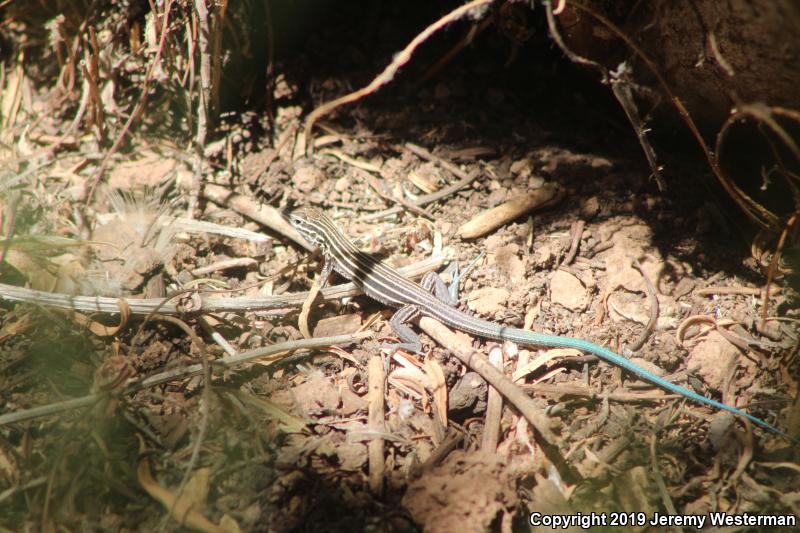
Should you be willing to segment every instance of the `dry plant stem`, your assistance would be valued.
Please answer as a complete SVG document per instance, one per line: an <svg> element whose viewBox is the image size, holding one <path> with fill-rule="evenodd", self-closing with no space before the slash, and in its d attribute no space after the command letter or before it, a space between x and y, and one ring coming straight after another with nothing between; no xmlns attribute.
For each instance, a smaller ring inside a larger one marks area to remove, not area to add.
<svg viewBox="0 0 800 533"><path fill-rule="evenodd" d="M321 284L325 284L328 280L321 280L318 275L314 280L311 288L308 293L307 297L301 306L301 310L298 319L298 329L305 338L311 338L312 336L308 326L308 319L311 309L312 304L316 299L320 291Z"/></svg>
<svg viewBox="0 0 800 533"><path fill-rule="evenodd" d="M259 263L256 259L248 257L244 257L240 258L234 258L220 261L204 267L197 268L191 271L191 274L196 277L201 277L216 272L236 268L244 268L254 266Z"/></svg>
<svg viewBox="0 0 800 533"><path fill-rule="evenodd" d="M125 299L96 296L78 296L40 291L0 283L0 300L17 301L61 309L116 314L120 312L120 300L129 307L132 315L147 315L158 309L164 314L173 315L186 312L181 305L173 301L164 302L164 298L151 298L147 299L129 298ZM234 312L293 308L300 307L307 297L309 292L299 292L273 296L228 298L208 296L198 293L199 307L193 312ZM403 275L412 279L417 279L427 272L438 269L444 262L443 257L430 257L398 269ZM321 293L325 300L334 300L363 294L352 282L324 288Z"/></svg>
<svg viewBox="0 0 800 533"><path fill-rule="evenodd" d="M246 240L257 242L269 242L274 238L261 233L251 231L241 227L233 227L200 220L183 217L172 217L163 215L154 218L150 227L163 227L168 226L176 232L184 231L188 233L194 233L198 234L205 233ZM104 223L108 223L116 220L116 216L109 216L102 214L98 214L96 219ZM146 246L143 241L142 246Z"/></svg>
<svg viewBox="0 0 800 533"><path fill-rule="evenodd" d="M469 346L465 346L458 336L438 321L429 317L423 317L419 319L420 328L435 340L444 346L468 368L476 372L510 402L533 427L538 435L541 449L567 482L576 483L582 479L580 473L567 462L556 445L556 436L550 428L550 420L537 408L532 399L528 396L503 373L496 368L481 354L475 351Z"/></svg>
<svg viewBox="0 0 800 533"><path fill-rule="evenodd" d="M434 163L440 166L462 180L466 180L469 178L468 174L452 163L440 157L436 156L424 148L412 143L406 143L405 148L421 158Z"/></svg>
<svg viewBox="0 0 800 533"><path fill-rule="evenodd" d="M493 23L493 17L487 17L478 24L473 26L462 39L458 42L443 56L431 67L425 72L415 84L415 88L419 88L434 77L445 67L464 49L471 44L476 36L480 34Z"/></svg>
<svg viewBox="0 0 800 533"><path fill-rule="evenodd" d="M448 24L460 18L481 7L490 5L494 0L474 0L455 9L426 28L419 34L401 51L395 55L393 61L376 77L365 87L324 104L315 109L306 119L304 127L304 134L307 144L307 154L310 158L313 154L313 142L312 129L317 120L342 105L354 102L374 92L383 85L389 83L394 77L399 69L409 61L416 48L429 38L434 33Z"/></svg>
<svg viewBox="0 0 800 533"><path fill-rule="evenodd" d="M77 111L67 130L67 133L77 130L86 113L86 111L89 105L90 95L89 82L85 81L83 85L83 90ZM45 117L45 114L41 115Z"/></svg>
<svg viewBox="0 0 800 533"><path fill-rule="evenodd" d="M179 498L182 494L184 489L199 458L200 451L207 431L210 414L210 404L212 397L211 371L205 345L191 328L185 322L174 317L158 314L153 314L152 319L171 323L179 327L192 341L200 353L200 357L203 376L203 385L201 411L201 421L192 448L192 452L183 476L176 492ZM169 513L172 514L172 508Z"/></svg>
<svg viewBox="0 0 800 533"><path fill-rule="evenodd" d="M550 428L550 420L536 407L531 399L505 375L496 368L483 356L475 351L469 346L465 346L453 332L436 320L429 317L422 317L419 322L421 329L453 353L467 367L476 372L513 404L539 433L548 444L555 445L556 437Z"/></svg>
<svg viewBox="0 0 800 533"><path fill-rule="evenodd" d="M200 88L197 106L197 129L195 137L195 156L193 162L193 177L189 194L187 216L194 219L197 213L202 182L204 152L207 138L211 88L211 66L212 62L210 46L210 33L209 12L205 0L194 0L194 4L198 22L198 44L200 59Z"/></svg>
<svg viewBox="0 0 800 533"><path fill-rule="evenodd" d="M421 206L437 201L450 195L467 186L475 180L480 175L474 174L463 179L434 193L418 197L414 205ZM396 207L367 215L358 218L359 221L366 221L383 218L401 213L404 209Z"/></svg>
<svg viewBox="0 0 800 533"><path fill-rule="evenodd" d="M611 87L613 93L623 109L637 136L640 145L650 166L652 175L656 182L660 192L666 191L666 184L663 179L661 174L662 168L658 163L655 151L649 141L647 134L648 129L643 122L636 106L631 88L631 83L625 79L620 78L612 81Z"/></svg>
<svg viewBox="0 0 800 533"><path fill-rule="evenodd" d="M385 378L383 361L379 353L371 356L368 362L368 428L371 433L376 436L369 441L368 446L369 485L372 492L378 495L382 495L386 467L384 459L384 439L378 436L385 434L385 406L384 402L385 394Z"/></svg>
<svg viewBox="0 0 800 533"><path fill-rule="evenodd" d="M765 290L760 288L748 287L706 287L695 291L695 294L699 296L724 295L741 295L764 296ZM769 292L773 295L780 293L780 288L774 288Z"/></svg>
<svg viewBox="0 0 800 533"><path fill-rule="evenodd" d="M540 188L535 190L522 197L511 200L478 215L460 227L457 234L463 239L471 239L480 237L534 209L556 204L563 197L563 193L559 187L553 184L546 184Z"/></svg>
<svg viewBox="0 0 800 533"><path fill-rule="evenodd" d="M61 312L67 319L72 321L82 328L86 329L95 335L101 337L109 337L117 335L117 333L127 326L130 315L130 309L124 300L118 300L119 316L119 324L115 326L107 326L73 310L56 310L56 312Z"/></svg>
<svg viewBox="0 0 800 533"><path fill-rule="evenodd" d="M455 431L451 427L443 441L433 450L428 458L423 464L412 467L411 474L412 479L418 477L440 463L445 458L446 458L455 447L464 440L465 434L459 431Z"/></svg>
<svg viewBox="0 0 800 533"><path fill-rule="evenodd" d="M573 224L571 230L572 236L570 248L561 265L570 265L576 256L578 251L580 242L585 227L585 223L583 220L579 220Z"/></svg>
<svg viewBox="0 0 800 533"><path fill-rule="evenodd" d="M557 13L553 11L549 1L544 2L549 31L553 39L559 47L573 62L593 68L601 73L603 83L607 84L610 82L613 93L623 109L636 134L660 191L666 190L666 185L661 177L661 168L657 162L655 152L647 137L647 130L642 122L635 104L629 81L625 79L622 72L616 78L602 65L576 54L566 46L558 31L554 16ZM557 11L564 9L565 1L558 6Z"/></svg>
<svg viewBox="0 0 800 533"><path fill-rule="evenodd" d="M45 525L51 523L49 517L53 488L56 476L64 467L63 463L68 447L64 446L59 449L55 454L55 458L51 459L52 465L48 473L43 506L41 514L41 531L45 532L49 529Z"/></svg>
<svg viewBox="0 0 800 533"><path fill-rule="evenodd" d="M4 206L0 206L0 221L3 225L0 229L3 233L4 237L4 241L2 249L0 252L0 275L5 271L5 260L11 245L19 200L19 195L9 192L6 196L7 200ZM2 212L3 207L6 207L5 212Z"/></svg>
<svg viewBox="0 0 800 533"><path fill-rule="evenodd" d="M408 142L405 147L410 151L419 157L437 164L454 175L459 178L459 181L444 188L434 193L418 197L415 205L420 207L439 200L448 196L467 186L477 178L480 174L469 175L452 163L432 154L428 150ZM396 207L358 218L359 221L365 221L382 218L403 212L401 208Z"/></svg>
<svg viewBox="0 0 800 533"><path fill-rule="evenodd" d="M557 16L561 14L565 9L567 4L567 0L558 0L558 3L556 7L552 12L552 14Z"/></svg>
<svg viewBox="0 0 800 533"><path fill-rule="evenodd" d="M778 107L770 107L759 103L739 106L726 120L717 138L716 145L716 153L721 156L724 145L724 141L731 126L736 123L742 121L744 117L750 117L767 125L770 129L783 143L792 153L796 160L800 161L800 147L789 132L778 123L773 116L775 114L793 119L797 122L800 122L800 114L791 110Z"/></svg>
<svg viewBox="0 0 800 533"><path fill-rule="evenodd" d="M550 0L543 0L548 27L551 36L556 44L567 57L573 62L596 70L602 74L602 83L608 83L609 77L608 70L602 65L596 62L574 53L564 42L558 30L552 7Z"/></svg>
<svg viewBox="0 0 800 533"><path fill-rule="evenodd" d="M99 77L99 63L98 59L101 52L98 43L95 29L89 25L88 30L90 39L91 49L91 54L87 48L88 62L90 69L87 74L84 74L90 85L90 91L93 102L95 114L95 123L97 127L99 135L99 140L104 144L106 140L105 129L105 112L97 80Z"/></svg>
<svg viewBox="0 0 800 533"><path fill-rule="evenodd" d="M148 453L141 435L137 433L139 459L136 469L136 478L140 485L150 497L158 502L167 509L168 514L164 515L155 531L160 533L164 531L171 518L186 529L203 533L232 533L232 529L227 529L212 522L192 503L192 498L179 495L162 485L153 477Z"/></svg>
<svg viewBox="0 0 800 533"><path fill-rule="evenodd" d="M285 236L309 251L316 249L305 241L293 227L289 224L278 210L270 206L257 203L253 199L231 191L224 187L218 185L206 184L202 191L203 197L219 205L230 208L239 213Z"/></svg>
<svg viewBox="0 0 800 533"><path fill-rule="evenodd" d="M742 122L747 116L767 126L782 142L792 153L797 161L800 161L800 148L791 136L773 117L773 113L781 115L782 108L772 108L760 103L743 105L733 111L726 120L717 136L715 146L715 152L718 162L722 157L728 133L733 125ZM749 206L767 220L771 220L773 230L777 229L778 217L755 201L731 181L731 185ZM793 117L797 122L799 117ZM765 139L771 140L764 134ZM780 158L776 156L780 164Z"/></svg>
<svg viewBox="0 0 800 533"><path fill-rule="evenodd" d="M360 170L377 174L380 174L380 167L376 165L350 156L337 149L324 149L319 152L321 154L329 154L346 163ZM337 140L341 140L341 136L337 136ZM320 139L320 143L326 138L324 137Z"/></svg>
<svg viewBox="0 0 800 533"><path fill-rule="evenodd" d="M646 274L642 266L638 260L634 260L633 265L640 272L642 276L646 291L649 305L649 317L648 322L638 339L631 344L628 348L632 351L638 351L645 343L654 330L659 316L659 303L656 290L652 283Z"/></svg>
<svg viewBox="0 0 800 533"><path fill-rule="evenodd" d="M197 320L199 324L203 329L212 339L220 347L230 356L236 355L237 351L213 326L205 316L199 316Z"/></svg>
<svg viewBox="0 0 800 533"><path fill-rule="evenodd" d="M595 400L599 399L601 395L596 391L588 387L565 384L554 385L546 383L538 383L534 384L524 384L519 386L524 390L539 394L546 394L556 396L574 396L587 398L591 400ZM659 392L642 394L632 393L615 393L603 394L604 397L608 396L608 400L623 403L636 403L646 401L657 401L675 399L680 399L682 396L675 394L666 394Z"/></svg>
<svg viewBox="0 0 800 533"><path fill-rule="evenodd" d="M216 8L216 15L214 19L213 29L212 68L211 97L211 108L215 117L219 110L219 101L221 85L221 65L223 57L222 49L223 29L229 0L221 0L215 2Z"/></svg>
<svg viewBox="0 0 800 533"><path fill-rule="evenodd" d="M104 142L105 132L101 120L105 120L102 110L102 106L97 104L100 99L98 89L90 71L83 65L81 69L84 76L87 93L90 96L93 103L93 109L94 113L91 116L91 122L98 126L98 139L101 143Z"/></svg>
<svg viewBox="0 0 800 533"><path fill-rule="evenodd" d="M116 153L130 129L134 121L136 121L143 111L145 102L149 91L149 85L156 67L159 63L163 51L166 38L169 33L169 14L174 0L166 0L163 12L163 20L158 48L145 76L142 86L141 94L134 108L113 145L106 153L99 167L91 179L87 181L87 187L85 190L85 196L84 205L87 206L91 204L98 184L101 179L112 156Z"/></svg>
<svg viewBox="0 0 800 533"><path fill-rule="evenodd" d="M659 490L663 505L669 514L676 515L677 511L671 498L663 478L659 464L657 452L658 448L657 446L658 440L657 436L654 433L650 438L650 460L651 466L650 473L654 478Z"/></svg>
<svg viewBox="0 0 800 533"><path fill-rule="evenodd" d="M45 476L41 476L16 486L12 486L1 492L0 493L0 504L12 496L20 492L35 488L47 483L47 479Z"/></svg>
<svg viewBox="0 0 800 533"><path fill-rule="evenodd" d="M386 191L385 183L380 181L373 176L367 173L365 177L368 183L377 194L389 202L399 204L407 210L417 215L433 220L434 216L424 209L412 203L406 199L400 196L396 196Z"/></svg>
<svg viewBox="0 0 800 533"><path fill-rule="evenodd" d="M17 118L22 101L22 87L24 80L24 56L20 56L20 60L14 69L13 85L4 90L5 109L0 124L3 130L3 141L8 142L12 139L6 138L11 126L16 123ZM46 114L42 113L40 118L34 123L30 129L33 129ZM4 78L2 87L6 86ZM5 68L2 73L5 74Z"/></svg>
<svg viewBox="0 0 800 533"><path fill-rule="evenodd" d="M735 334L727 329L728 327L740 325L740 323L729 319L718 319L710 315L692 315L683 320L676 330L675 337L679 346L683 346L684 336L688 327L697 323L707 323L729 342L740 348L745 354L749 353L751 346L761 346L762 344L749 337L743 338Z"/></svg>
<svg viewBox="0 0 800 533"><path fill-rule="evenodd" d="M233 368L243 363L266 357L272 357L271 364L280 360L279 358L301 350L346 345L371 337L371 332L362 332L349 335L343 335L290 341L240 353L233 356L223 358L212 362L212 367ZM6 425L52 415L69 410L90 406L108 397L108 393L96 393L43 406L0 415L0 427ZM122 391L121 395L128 395L139 390L164 384L176 380L199 375L204 373L203 365L199 363L180 368L172 369L149 376L127 387Z"/></svg>
<svg viewBox="0 0 800 533"><path fill-rule="evenodd" d="M747 467L749 466L753 459L754 453L753 432L750 424L745 424L745 435L740 437L740 441L743 440L745 441L742 446L742 452L739 458L736 470L732 473L728 479L733 483L737 482L740 477L745 473Z"/></svg>
<svg viewBox="0 0 800 533"><path fill-rule="evenodd" d="M485 423L481 444L482 451L493 454L495 453L499 442L499 437L502 414L503 402L502 396L495 388L490 386L488 389L488 394ZM496 345L491 348L489 355L489 362L500 371L503 372L503 358L504 354L501 346Z"/></svg>
<svg viewBox="0 0 800 533"><path fill-rule="evenodd" d="M711 170L725 191L754 222L764 228L777 228L777 221L774 216L762 209L758 205L746 198L722 171L717 158L711 150L684 105L674 92L654 63L629 36L609 20L600 14L588 5L576 0L572 0L570 4L584 11L593 17L615 35L624 41L629 48L636 54L653 74L694 137L704 154ZM753 210L758 211L760 217L755 214Z"/></svg>
<svg viewBox="0 0 800 533"><path fill-rule="evenodd" d="M268 122L273 129L275 128L275 89L276 83L274 55L275 57L275 45L273 19L270 2L264 2L263 4L265 11L264 23L267 41L267 55L266 78L267 81L264 93L266 98L265 108ZM227 0L224 1L225 9L227 6Z"/></svg>
<svg viewBox="0 0 800 533"><path fill-rule="evenodd" d="M781 233L770 263L762 303L761 324L761 328L765 328L769 309L770 288L778 267L778 262L782 252L787 237L796 223L800 214L796 212L790 218L787 222L784 229Z"/></svg>
<svg viewBox="0 0 800 533"><path fill-rule="evenodd" d="M178 291L163 298L161 298L161 302L149 313L139 325L138 329L131 339L130 344L130 349L135 349L138 345L139 340L143 335L145 327L154 316L164 316L169 313L159 314L159 313L169 302L180 298L184 296L188 298L189 305L195 305L197 300L196 295L192 289L184 289ZM121 304L125 303L125 301L120 299ZM130 308L128 307L127 312L130 313Z"/></svg>

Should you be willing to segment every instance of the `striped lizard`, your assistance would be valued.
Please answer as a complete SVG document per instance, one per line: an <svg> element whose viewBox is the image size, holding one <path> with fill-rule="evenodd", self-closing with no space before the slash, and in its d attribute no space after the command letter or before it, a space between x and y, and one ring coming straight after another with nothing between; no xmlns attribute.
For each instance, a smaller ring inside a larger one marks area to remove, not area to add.
<svg viewBox="0 0 800 533"><path fill-rule="evenodd" d="M405 278L391 267L360 250L349 240L329 217L314 208L301 208L289 213L289 221L308 242L321 249L324 261L320 277L320 285L324 286L333 271L352 281L370 297L385 305L399 309L390 320L390 324L402 342L393 346L420 352L421 346L420 337L405 323L420 315L431 317L451 327L476 336L501 341L511 341L519 344L571 348L590 353L667 391L747 419L756 425L796 443L797 441L776 427L739 409L706 397L658 376L635 364L625 357L592 342L563 336L558 336L508 327L472 316L455 308L453 302L447 302L448 295L440 278L430 271L419 285Z"/></svg>

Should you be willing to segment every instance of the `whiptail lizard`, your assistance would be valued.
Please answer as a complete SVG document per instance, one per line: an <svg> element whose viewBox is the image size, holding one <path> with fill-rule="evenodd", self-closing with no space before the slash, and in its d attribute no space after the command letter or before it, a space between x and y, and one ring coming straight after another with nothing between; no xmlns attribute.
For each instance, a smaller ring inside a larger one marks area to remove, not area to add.
<svg viewBox="0 0 800 533"><path fill-rule="evenodd" d="M435 296L432 291L440 287L434 283L440 280L436 274L430 272L419 285L405 278L388 265L359 250L341 231L329 217L314 208L300 208L288 214L291 224L312 244L321 248L324 260L319 282L323 287L333 270L352 281L370 297L382 303L399 309L390 320L390 324L402 342L399 346L417 351L421 348L419 337L406 323L420 314L434 318L451 327L481 337L501 341L510 341L525 345L574 348L594 355L668 391L747 419L756 424L793 442L798 442L779 429L764 421L739 409L701 395L664 379L633 363L626 358L606 348L584 340L533 332L506 326L471 316L446 303L440 289Z"/></svg>

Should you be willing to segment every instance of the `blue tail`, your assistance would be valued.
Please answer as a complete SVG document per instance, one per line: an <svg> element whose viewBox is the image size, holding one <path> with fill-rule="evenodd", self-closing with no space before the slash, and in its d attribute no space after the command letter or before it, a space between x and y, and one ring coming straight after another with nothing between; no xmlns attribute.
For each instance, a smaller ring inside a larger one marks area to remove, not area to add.
<svg viewBox="0 0 800 533"><path fill-rule="evenodd" d="M681 386L664 379L638 366L626 358L612 351L587 341L566 337L555 336L515 329L513 333L506 328L505 334L515 341L524 344L533 344L545 346L573 348L593 354L610 363L634 374L670 392L681 395L696 402L711 406L745 418L757 425L786 439L796 445L800 445L800 441L790 436L781 430L762 420L739 409L703 396Z"/></svg>

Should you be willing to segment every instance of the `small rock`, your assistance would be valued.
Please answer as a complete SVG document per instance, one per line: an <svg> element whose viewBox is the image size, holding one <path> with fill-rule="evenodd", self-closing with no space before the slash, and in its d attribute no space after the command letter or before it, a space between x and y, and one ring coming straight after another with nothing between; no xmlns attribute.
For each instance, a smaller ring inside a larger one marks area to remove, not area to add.
<svg viewBox="0 0 800 533"><path fill-rule="evenodd" d="M335 453L339 460L339 469L347 471L355 471L360 470L362 466L366 463L367 457L367 448L365 444L355 442L336 443Z"/></svg>
<svg viewBox="0 0 800 533"><path fill-rule="evenodd" d="M316 167L312 165L303 165L296 169L292 177L292 182L299 191L304 193L308 193L316 189L321 182L325 179L324 173Z"/></svg>
<svg viewBox="0 0 800 533"><path fill-rule="evenodd" d="M513 162L510 167L510 172L515 175L519 176L521 178L525 178L529 177L532 173L532 163L528 158L524 158Z"/></svg>
<svg viewBox="0 0 800 533"><path fill-rule="evenodd" d="M508 190L502 187L501 188L491 191L486 201L489 206L493 207L498 205L506 200L508 196Z"/></svg>
<svg viewBox="0 0 800 533"><path fill-rule="evenodd" d="M735 423L735 419L734 415L728 412L717 412L711 418L708 434L709 439L715 449L720 449L724 444L726 436Z"/></svg>
<svg viewBox="0 0 800 533"><path fill-rule="evenodd" d="M578 278L571 274L562 270L557 270L550 279L550 300L570 310L577 311L583 311L588 307L590 299L588 292L584 287Z"/></svg>
<svg viewBox="0 0 800 533"><path fill-rule="evenodd" d="M687 359L687 368L701 376L705 382L710 387L716 390L720 390L724 383L730 367L739 355L739 350L716 331L711 331L704 340L696 345L690 352Z"/></svg>
<svg viewBox="0 0 800 533"><path fill-rule="evenodd" d="M776 320L769 320L762 324L762 320L758 320L755 322L756 330L764 336L773 341L780 341L783 335L780 322Z"/></svg>
<svg viewBox="0 0 800 533"><path fill-rule="evenodd" d="M610 294L607 299L610 318L614 321L632 321L642 325L647 324L650 318L649 301L640 293L619 289Z"/></svg>
<svg viewBox="0 0 800 533"><path fill-rule="evenodd" d="M527 188L530 190L538 189L544 186L546 182L544 178L537 175L528 177L528 181Z"/></svg>
<svg viewBox="0 0 800 533"><path fill-rule="evenodd" d="M454 411L477 407L479 400L485 399L487 390L486 382L475 372L466 372L452 388L448 396L448 410ZM473 410L473 414L478 414L478 410Z"/></svg>
<svg viewBox="0 0 800 533"><path fill-rule="evenodd" d="M499 269L514 283L518 283L523 280L525 272L525 264L523 260L518 257L519 245L511 243L496 249L494 253L494 262Z"/></svg>
<svg viewBox="0 0 800 533"><path fill-rule="evenodd" d="M291 394L295 400L295 404L302 408L305 413L312 414L327 414L336 411L341 403L341 398L339 392L329 379L321 374L310 376L307 381L291 389Z"/></svg>
<svg viewBox="0 0 800 533"><path fill-rule="evenodd" d="M484 245L486 249L487 253L491 254L503 246L503 240L500 236L496 235L492 235L487 237L485 241Z"/></svg>
<svg viewBox="0 0 800 533"><path fill-rule="evenodd" d="M599 211L599 199L595 196L589 198L583 202L580 208L581 217L587 220L591 219L595 217Z"/></svg>
<svg viewBox="0 0 800 533"><path fill-rule="evenodd" d="M361 319L360 315L354 314L349 314L345 315L339 315L319 320L314 328L313 333L313 337L324 337L329 336L350 334L358 330L361 325Z"/></svg>
<svg viewBox="0 0 800 533"><path fill-rule="evenodd" d="M595 156L590 159L590 166L595 169L600 168L610 168L614 165L607 159L600 157Z"/></svg>
<svg viewBox="0 0 800 533"><path fill-rule="evenodd" d="M350 179L345 177L341 177L335 181L334 188L338 192L343 192L347 191L350 187Z"/></svg>
<svg viewBox="0 0 800 533"><path fill-rule="evenodd" d="M493 316L502 312L510 295L509 291L505 289L493 287L487 287L470 292L468 302L468 306L470 310L483 315Z"/></svg>
<svg viewBox="0 0 800 533"><path fill-rule="evenodd" d="M682 277L677 283L673 289L672 296L676 299L686 296L692 292L696 286L696 281L688 277Z"/></svg>
<svg viewBox="0 0 800 533"><path fill-rule="evenodd" d="M539 268L545 268L551 266L555 259L555 254L551 246L547 244L536 247L532 256L532 261L533 265Z"/></svg>

